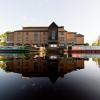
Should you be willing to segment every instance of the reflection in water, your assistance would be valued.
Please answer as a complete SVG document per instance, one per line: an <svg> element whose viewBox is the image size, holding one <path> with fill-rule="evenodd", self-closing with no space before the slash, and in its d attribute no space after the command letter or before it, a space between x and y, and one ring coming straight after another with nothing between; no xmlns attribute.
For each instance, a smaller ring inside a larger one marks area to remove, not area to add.
<svg viewBox="0 0 100 100"><path fill-rule="evenodd" d="M100 58L100 54L72 54L72 57L77 58Z"/></svg>
<svg viewBox="0 0 100 100"><path fill-rule="evenodd" d="M96 62L99 66L100 68L100 58L92 58L92 60Z"/></svg>
<svg viewBox="0 0 100 100"><path fill-rule="evenodd" d="M100 100L100 74L100 68L96 67L98 66L94 61L95 61L99 64L100 64L100 60L99 55L93 55L71 54L65 55L49 54L45 55L47 54L41 52L41 53L21 54L0 54L0 66L1 70L0 71L0 100L48 100L74 100ZM93 58L94 62L90 59L88 59L92 57Z"/></svg>
<svg viewBox="0 0 100 100"><path fill-rule="evenodd" d="M80 58L72 58L71 56L69 57L62 57L59 55L50 54L46 55L41 53L39 54L32 54L24 56L17 58L19 57L12 57L11 61L5 61L1 62L1 68L2 68L7 72L13 72L22 74L22 76L27 77L49 77L50 80L54 83L57 79L59 77L64 77L64 74L66 74L70 72L74 71L78 69L83 69L84 67L84 60L86 59ZM7 57L8 60L11 58L11 57ZM5 66L7 67L4 67Z"/></svg>

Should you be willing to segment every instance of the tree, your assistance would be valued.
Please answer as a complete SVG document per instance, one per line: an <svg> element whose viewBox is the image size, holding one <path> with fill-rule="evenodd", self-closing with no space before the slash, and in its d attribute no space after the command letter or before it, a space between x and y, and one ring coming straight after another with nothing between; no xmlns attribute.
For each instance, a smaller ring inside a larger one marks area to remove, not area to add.
<svg viewBox="0 0 100 100"><path fill-rule="evenodd" d="M7 40L8 34L11 33L10 31L8 32L6 32L0 35L0 45L5 46L7 46L8 45Z"/></svg>

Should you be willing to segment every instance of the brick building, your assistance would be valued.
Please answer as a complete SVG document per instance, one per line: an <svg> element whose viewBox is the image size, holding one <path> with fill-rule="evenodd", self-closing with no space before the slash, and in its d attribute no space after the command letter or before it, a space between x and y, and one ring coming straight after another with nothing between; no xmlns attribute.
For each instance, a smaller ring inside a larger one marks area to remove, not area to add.
<svg viewBox="0 0 100 100"><path fill-rule="evenodd" d="M9 45L22 45L22 44L26 45L35 46L35 45L40 46L58 47L61 46L74 45L78 44L80 45L84 44L84 36L80 34L78 34L75 32L69 32L64 29L64 26L60 26L56 25L57 24L53 22L53 24L52 22L49 26L45 27L23 27L22 30L17 30L13 32L9 33L8 33L7 37L8 35L7 40L8 38L7 43L8 41Z"/></svg>

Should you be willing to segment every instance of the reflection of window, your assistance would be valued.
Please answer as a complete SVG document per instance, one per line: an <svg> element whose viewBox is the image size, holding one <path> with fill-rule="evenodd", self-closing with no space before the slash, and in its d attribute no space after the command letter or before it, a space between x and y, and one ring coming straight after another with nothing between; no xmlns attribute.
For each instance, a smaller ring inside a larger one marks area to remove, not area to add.
<svg viewBox="0 0 100 100"><path fill-rule="evenodd" d="M52 31L52 40L55 40L56 33L54 32L56 31Z"/></svg>
<svg viewBox="0 0 100 100"><path fill-rule="evenodd" d="M27 61L25 65L28 66L29 64Z"/></svg>
<svg viewBox="0 0 100 100"><path fill-rule="evenodd" d="M57 47L57 44L51 44L50 47Z"/></svg>
<svg viewBox="0 0 100 100"><path fill-rule="evenodd" d="M20 64L19 60L17 63L18 67Z"/></svg>
<svg viewBox="0 0 100 100"><path fill-rule="evenodd" d="M50 56L50 59L57 59L57 56Z"/></svg>
<svg viewBox="0 0 100 100"><path fill-rule="evenodd" d="M38 63L36 61L34 64L34 72L38 72Z"/></svg>

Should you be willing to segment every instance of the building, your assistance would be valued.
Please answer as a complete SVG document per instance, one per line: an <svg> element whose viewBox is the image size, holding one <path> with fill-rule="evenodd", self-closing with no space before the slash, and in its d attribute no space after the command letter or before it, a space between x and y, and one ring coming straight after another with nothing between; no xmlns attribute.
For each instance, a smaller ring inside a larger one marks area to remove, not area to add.
<svg viewBox="0 0 100 100"><path fill-rule="evenodd" d="M76 41L77 45L80 45L84 43L84 35L81 34L77 34L76 37Z"/></svg>
<svg viewBox="0 0 100 100"><path fill-rule="evenodd" d="M76 34L77 36L76 32L67 32L66 35L66 41L67 45L73 45L77 44L76 41L76 37L77 39ZM82 44L83 44L83 43L82 42Z"/></svg>
<svg viewBox="0 0 100 100"><path fill-rule="evenodd" d="M8 36L8 40L9 40L8 42L12 45L21 45L25 44L24 45L36 46L40 46L57 47L62 46L62 47L70 45L80 44L84 44L84 36L80 34L79 36L76 32L69 32L64 29L64 26L60 26L56 25L56 23L54 22L52 23L47 27L23 27L22 30L17 30L13 32L7 34L10 34L6 36Z"/></svg>

